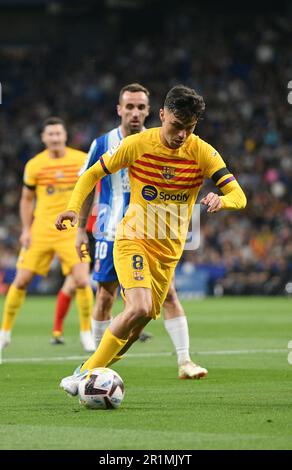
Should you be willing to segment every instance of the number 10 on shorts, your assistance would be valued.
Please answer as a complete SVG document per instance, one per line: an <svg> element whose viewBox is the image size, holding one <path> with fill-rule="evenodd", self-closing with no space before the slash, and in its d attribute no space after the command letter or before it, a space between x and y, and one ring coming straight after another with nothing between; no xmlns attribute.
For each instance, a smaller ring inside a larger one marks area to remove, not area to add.
<svg viewBox="0 0 292 470"><path fill-rule="evenodd" d="M96 242L95 251L95 259L103 260L104 259L107 257L108 247L108 245L106 241L98 241Z"/></svg>

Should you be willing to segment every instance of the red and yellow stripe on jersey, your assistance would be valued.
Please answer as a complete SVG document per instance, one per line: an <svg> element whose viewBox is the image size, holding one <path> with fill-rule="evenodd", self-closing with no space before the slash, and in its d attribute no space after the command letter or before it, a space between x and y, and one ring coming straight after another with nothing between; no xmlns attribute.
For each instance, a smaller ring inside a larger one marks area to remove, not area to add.
<svg viewBox="0 0 292 470"><path fill-rule="evenodd" d="M179 149L170 149L162 144L160 136L160 128L153 128L126 138L114 149L103 155L98 162L85 172L80 178L72 194L68 209L79 213L83 202L98 180L107 174L113 173L124 167L129 167L131 190L130 204L117 233L116 240L134 240L144 246L149 253L159 256L160 263L176 264L182 252L193 207L205 177L213 178L224 194L221 198L223 209L237 209L245 206L246 200L243 192L233 176L226 168L224 161L216 150L193 133ZM173 234L173 226L179 220L179 228Z"/></svg>
<svg viewBox="0 0 292 470"><path fill-rule="evenodd" d="M87 154L78 150L66 147L66 151L64 156L59 158L53 158L49 156L48 150L45 150L29 160L25 167L24 174L24 185L36 191L36 206L34 212L34 219L33 226L38 230L42 231L52 230L56 232L54 224L58 214L66 209L68 203L72 192L78 179L78 174L85 161Z"/></svg>

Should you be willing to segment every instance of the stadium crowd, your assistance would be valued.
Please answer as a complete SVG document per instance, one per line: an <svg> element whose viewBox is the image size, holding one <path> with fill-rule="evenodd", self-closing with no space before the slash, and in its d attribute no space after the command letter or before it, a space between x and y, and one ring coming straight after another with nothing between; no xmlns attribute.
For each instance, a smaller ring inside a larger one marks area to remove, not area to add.
<svg viewBox="0 0 292 470"><path fill-rule="evenodd" d="M228 18L217 23L202 15L196 23L195 33L191 14L187 10L179 13L165 13L163 25L157 30L153 25L151 33L140 31L139 35L123 35L123 23L111 29L112 33L106 36L106 48L103 37L113 17L108 19L95 30L96 39L80 55L65 37L61 49L59 44L19 47L0 47L0 60L3 65L1 74L3 101L0 114L0 170L2 177L0 200L1 223L0 230L0 277L8 269L14 268L18 249L19 225L18 204L20 196L23 167L26 161L40 150L39 130L41 122L50 115L60 115L68 125L71 146L88 151L92 139L115 126L117 119L113 112L120 87L126 83L139 81L151 90L151 114L147 121L147 127L160 125L157 119L159 108L168 89L179 82L194 88L203 95L206 103L206 113L197 130L198 134L213 145L221 154L247 194L248 205L244 212L237 214L229 212L213 215L201 214L201 245L197 251L185 251L181 262L206 269L209 274L209 294L284 294L292 281L292 240L290 235L292 226L292 107L288 102L288 82L292 80L291 35L290 20L282 16L263 16L250 21L247 28Z"/></svg>

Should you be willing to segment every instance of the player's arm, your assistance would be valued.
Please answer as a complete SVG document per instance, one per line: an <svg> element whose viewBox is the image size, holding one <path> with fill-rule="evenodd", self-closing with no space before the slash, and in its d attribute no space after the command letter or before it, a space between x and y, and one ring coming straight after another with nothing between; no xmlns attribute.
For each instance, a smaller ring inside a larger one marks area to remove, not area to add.
<svg viewBox="0 0 292 470"><path fill-rule="evenodd" d="M200 202L208 207L207 212L217 212L224 209L231 210L237 210L242 209L246 206L247 202L245 194L233 175L226 167L226 164L218 152L210 145L203 141L202 148L203 155L202 160L204 163L205 167L204 171L205 175L212 179L213 181L223 194L223 196L219 196L218 194L211 192L206 195Z"/></svg>
<svg viewBox="0 0 292 470"><path fill-rule="evenodd" d="M105 175L110 173L104 162L103 156L102 156L99 161L86 171L78 180L73 191L68 205L67 210L59 215L56 221L56 228L59 230L63 230L67 229L66 225L63 222L68 219L71 223L71 226L75 226L78 221L78 216L80 212L82 206L87 196L91 193L95 186L97 182L105 176ZM104 157L108 156L106 153Z"/></svg>
<svg viewBox="0 0 292 470"><path fill-rule="evenodd" d="M103 148L103 142L102 138L98 138L93 141L91 145L84 165L79 172L79 176L81 176L99 160L100 156L104 153L101 149ZM94 201L95 194L96 188L94 188L89 194L86 198L82 206L80 211L78 228L85 230L87 224L87 220Z"/></svg>
<svg viewBox="0 0 292 470"><path fill-rule="evenodd" d="M20 215L22 227L22 232L20 238L20 242L23 247L28 248L31 243L31 226L32 224L36 198L36 193L35 191L37 182L36 175L36 168L34 163L34 159L31 159L26 165L24 170L23 185L22 193L20 203Z"/></svg>
<svg viewBox="0 0 292 470"><path fill-rule="evenodd" d="M34 187L23 186L22 191L20 203L20 215L22 227L22 231L19 239L22 246L26 248L30 247L31 241L31 227L32 223L35 204L35 191Z"/></svg>
<svg viewBox="0 0 292 470"><path fill-rule="evenodd" d="M201 201L201 203L208 206L207 212L217 212L224 209L229 210L238 210L242 209L246 207L247 201L245 194L233 175L229 171L225 166L212 175L212 179L223 194L223 196L219 196L218 194L211 192L206 195Z"/></svg>
<svg viewBox="0 0 292 470"><path fill-rule="evenodd" d="M97 163L100 157L103 153L101 149L102 138L98 138L93 141L91 145L84 165L79 172L79 176L81 176L90 168L96 163ZM78 228L85 230L87 224L87 220L94 200L95 194L95 187L88 195L84 201L80 211Z"/></svg>
<svg viewBox="0 0 292 470"><path fill-rule="evenodd" d="M79 218L75 247L79 257L81 260L89 251L89 239L87 233L86 228L88 217L94 201L96 187L89 194L86 198L81 208ZM92 143L89 150L84 166L80 169L79 176L80 176L87 170L91 167L98 161L100 154L100 139L95 139Z"/></svg>
<svg viewBox="0 0 292 470"><path fill-rule="evenodd" d="M93 189L86 198L83 203L80 211L79 218L78 228L80 228L85 229L87 224L87 220L93 204L95 195L95 189Z"/></svg>
<svg viewBox="0 0 292 470"><path fill-rule="evenodd" d="M222 209L234 210L238 210L246 208L247 203L247 199L245 194L241 187L233 175L229 171L226 167L222 169L223 176L218 179L216 183L217 186L224 195L220 197ZM217 173L217 179L218 177L218 171ZM213 179L214 181L214 174Z"/></svg>
<svg viewBox="0 0 292 470"><path fill-rule="evenodd" d="M75 247L77 251L79 258L82 260L85 255L89 253L89 240L86 229L87 222L88 216L92 206L94 200L95 194L95 190L93 190L86 198L81 208L79 218L77 233L75 244Z"/></svg>
<svg viewBox="0 0 292 470"><path fill-rule="evenodd" d="M84 201L94 188L98 181L108 174L114 173L123 168L130 166L136 159L134 146L129 146L127 140L130 138L126 138L122 142L119 147L114 150L111 150L100 157L100 159L80 177L73 191L66 211L59 215L56 222L56 226L58 230L63 230L67 228L63 221L69 220L74 227L78 221L78 215Z"/></svg>

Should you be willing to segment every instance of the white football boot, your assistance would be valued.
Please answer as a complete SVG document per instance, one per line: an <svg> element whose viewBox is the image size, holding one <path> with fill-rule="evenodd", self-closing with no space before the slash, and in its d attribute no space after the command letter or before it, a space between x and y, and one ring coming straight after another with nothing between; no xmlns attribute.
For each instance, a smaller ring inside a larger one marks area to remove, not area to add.
<svg viewBox="0 0 292 470"><path fill-rule="evenodd" d="M0 333L0 350L2 350L8 346L10 344L11 340L11 331L7 331L1 330Z"/></svg>
<svg viewBox="0 0 292 470"><path fill-rule="evenodd" d="M80 370L82 366L82 364L75 369L73 375L63 378L60 383L60 387L69 394L75 397L78 393L78 386L81 379L88 374L89 371L87 369L81 373Z"/></svg>
<svg viewBox="0 0 292 470"><path fill-rule="evenodd" d="M82 345L85 352L93 353L96 349L94 340L90 330L86 330L88 331L81 331L80 334L80 340Z"/></svg>
<svg viewBox="0 0 292 470"><path fill-rule="evenodd" d="M191 361L186 361L179 366L179 371L178 376L179 374L179 379L199 379L204 377L208 375L208 370L196 364Z"/></svg>

